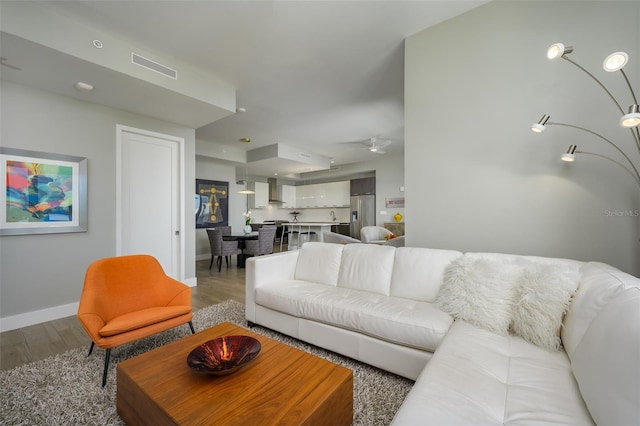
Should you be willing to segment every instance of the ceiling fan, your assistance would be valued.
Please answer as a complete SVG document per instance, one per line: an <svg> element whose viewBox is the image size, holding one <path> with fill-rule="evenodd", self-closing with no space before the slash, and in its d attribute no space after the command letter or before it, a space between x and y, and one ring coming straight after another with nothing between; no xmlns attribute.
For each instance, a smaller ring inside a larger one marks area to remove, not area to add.
<svg viewBox="0 0 640 426"><path fill-rule="evenodd" d="M366 149L373 153L380 154L384 154L387 152L383 150L393 142L389 139L381 139L377 137L372 137L365 140L350 142L345 142L345 144L356 144L364 146L358 149Z"/></svg>

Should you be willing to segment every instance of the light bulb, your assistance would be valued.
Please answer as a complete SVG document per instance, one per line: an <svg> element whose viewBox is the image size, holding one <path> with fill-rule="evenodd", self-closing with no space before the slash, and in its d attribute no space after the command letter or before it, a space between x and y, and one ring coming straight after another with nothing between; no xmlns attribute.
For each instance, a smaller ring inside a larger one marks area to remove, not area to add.
<svg viewBox="0 0 640 426"><path fill-rule="evenodd" d="M639 106L636 104L629 106L629 112L621 117L620 122L620 126L628 128L635 127L640 125L640 117Z"/></svg>
<svg viewBox="0 0 640 426"><path fill-rule="evenodd" d="M628 53L622 52L616 52L611 54L604 60L603 65L604 70L610 72L614 72L624 67L628 61Z"/></svg>
<svg viewBox="0 0 640 426"><path fill-rule="evenodd" d="M563 56L564 54L568 54L572 52L574 48L565 46L563 43L554 43L548 48L547 53L547 59L553 60Z"/></svg>

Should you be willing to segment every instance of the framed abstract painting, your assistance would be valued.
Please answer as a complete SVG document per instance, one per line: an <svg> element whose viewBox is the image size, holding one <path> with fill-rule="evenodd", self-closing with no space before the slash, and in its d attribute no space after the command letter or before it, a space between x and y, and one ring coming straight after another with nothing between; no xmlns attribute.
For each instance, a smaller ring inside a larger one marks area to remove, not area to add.
<svg viewBox="0 0 640 426"><path fill-rule="evenodd" d="M196 179L195 209L196 219L196 228L207 228L228 225L228 196L229 182L200 179Z"/></svg>
<svg viewBox="0 0 640 426"><path fill-rule="evenodd" d="M4 199L0 212L0 236L14 235L87 232L87 158L0 147L0 172L2 176L1 189Z"/></svg>

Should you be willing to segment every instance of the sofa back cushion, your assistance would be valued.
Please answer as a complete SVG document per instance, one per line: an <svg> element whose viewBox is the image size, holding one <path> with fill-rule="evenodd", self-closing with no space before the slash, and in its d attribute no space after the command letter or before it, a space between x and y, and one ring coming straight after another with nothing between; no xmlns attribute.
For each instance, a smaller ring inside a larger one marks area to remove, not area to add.
<svg viewBox="0 0 640 426"><path fill-rule="evenodd" d="M613 297L594 317L574 351L571 360L572 369L584 400L596 424L603 425L625 425L638 424L640 416L640 287L626 289Z"/></svg>
<svg viewBox="0 0 640 426"><path fill-rule="evenodd" d="M427 302L434 302L443 280L444 271L451 261L463 255L460 251L407 247L400 247L396 249L391 284L390 295L392 296Z"/></svg>
<svg viewBox="0 0 640 426"><path fill-rule="evenodd" d="M507 264L512 264L516 266L525 267L533 265L538 265L555 266L578 270L585 262L569 259L522 255L484 252L469 252L464 254L471 259L483 259L496 262L501 262Z"/></svg>
<svg viewBox="0 0 640 426"><path fill-rule="evenodd" d="M563 345L570 359L572 359L577 347L596 315L618 294L629 288L640 286L640 280L606 264L597 262L590 262L583 265L580 270L580 282L576 293L565 316L561 333Z"/></svg>
<svg viewBox="0 0 640 426"><path fill-rule="evenodd" d="M336 244L328 244L316 242L308 242L303 245L299 251L295 272L295 279L333 286L337 286L340 269L341 258L344 245Z"/></svg>
<svg viewBox="0 0 640 426"><path fill-rule="evenodd" d="M396 248L374 244L351 244L343 246L342 259L338 281L338 286L351 289L386 295L390 295L390 286Z"/></svg>

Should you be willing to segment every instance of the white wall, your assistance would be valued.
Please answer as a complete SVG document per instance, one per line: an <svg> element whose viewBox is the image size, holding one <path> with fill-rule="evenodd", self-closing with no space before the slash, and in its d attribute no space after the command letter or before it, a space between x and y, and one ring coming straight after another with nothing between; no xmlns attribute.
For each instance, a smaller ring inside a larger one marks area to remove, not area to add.
<svg viewBox="0 0 640 426"><path fill-rule="evenodd" d="M115 197L116 125L120 124L185 138L185 175L188 193L192 194L195 189L195 130L106 107L80 101L1 80L1 146L86 157L88 161L88 232L81 233L6 236L0 237L0 313L4 328L6 317L18 317L28 321L30 312L41 321L52 319L46 316L49 311L56 317L75 314L75 310L67 313L79 299L87 266L96 259L115 255ZM188 281L195 282L195 220L193 215L186 217L186 244L185 275ZM187 211L193 211L193 197L187 197Z"/></svg>
<svg viewBox="0 0 640 426"><path fill-rule="evenodd" d="M615 156L616 152L598 138L556 125L541 135L530 133L529 126L547 112L552 120L587 127L615 141L638 160L629 132L618 127L619 111L601 88L567 61L547 61L545 51L552 42L564 42L576 48L571 58L598 76L626 107L633 102L620 73L610 74L601 69L602 60L611 52L624 49L632 59L625 70L638 93L640 89L640 2L509 2L492 2L406 39L405 72L405 154L407 209L407 243L411 245L457 249L464 251L492 251L604 261L636 275L640 273L639 217L640 193L633 180L621 169L607 161L583 155L571 166L558 159L571 143L580 149ZM611 216L611 212L627 212L627 216Z"/></svg>

